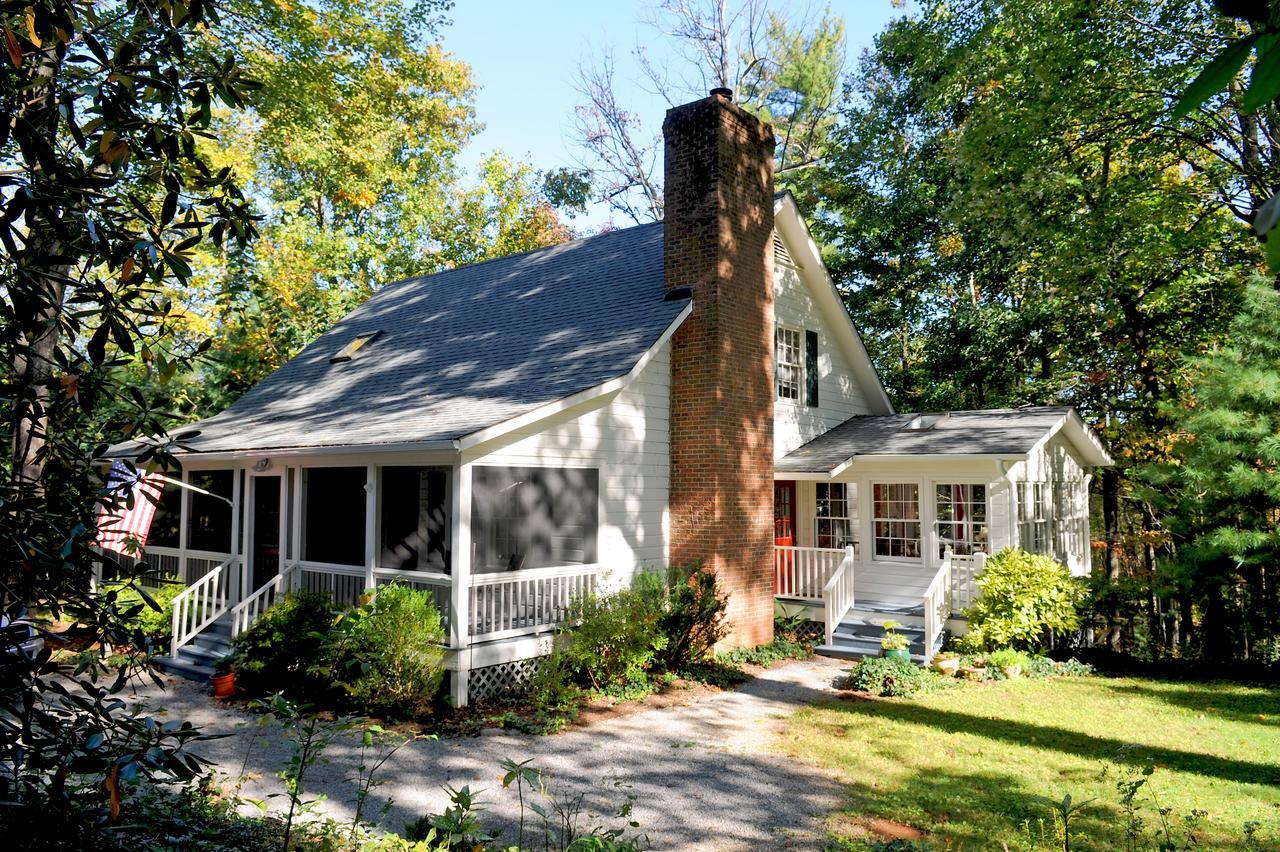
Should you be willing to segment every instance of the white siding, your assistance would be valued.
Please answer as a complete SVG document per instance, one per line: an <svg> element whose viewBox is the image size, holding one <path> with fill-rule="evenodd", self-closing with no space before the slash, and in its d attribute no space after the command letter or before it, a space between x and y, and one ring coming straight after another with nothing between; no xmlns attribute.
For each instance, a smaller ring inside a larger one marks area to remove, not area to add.
<svg viewBox="0 0 1280 852"><path fill-rule="evenodd" d="M801 401L775 400L775 459L780 457L857 414L871 413L846 357L834 341L830 320L819 311L808 285L795 268L780 262L775 265L775 311L777 324L799 329L817 331L818 337L819 405L811 408L803 405L803 384L801 392Z"/></svg>
<svg viewBox="0 0 1280 852"><path fill-rule="evenodd" d="M567 467L592 467L600 470L598 561L610 584L625 584L637 568L665 565L668 557L667 524L669 489L669 403L670 347L668 343L658 350L634 382L612 399L589 410L567 415L550 425L515 433L498 446L473 459L477 465Z"/></svg>

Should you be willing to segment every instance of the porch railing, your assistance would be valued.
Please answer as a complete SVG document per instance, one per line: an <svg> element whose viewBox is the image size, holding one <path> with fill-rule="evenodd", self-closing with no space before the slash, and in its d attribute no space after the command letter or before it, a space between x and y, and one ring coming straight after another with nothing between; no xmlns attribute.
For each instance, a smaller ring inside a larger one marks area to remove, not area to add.
<svg viewBox="0 0 1280 852"><path fill-rule="evenodd" d="M827 645L833 644L835 629L853 607L855 603L855 577L856 551L852 545L842 551L843 557L821 591L821 597L824 607L825 640Z"/></svg>
<svg viewBox="0 0 1280 852"><path fill-rule="evenodd" d="M337 564L302 561L297 563L299 571L297 590L301 591L325 593L330 595L336 603L355 604L366 591L366 569L362 566L353 566Z"/></svg>
<svg viewBox="0 0 1280 852"><path fill-rule="evenodd" d="M564 622L571 603L576 599L595 590L598 582L598 565L573 565L560 567L523 570L515 573L473 574L469 591L470 635L473 641L485 641L540 632L555 628Z"/></svg>
<svg viewBox="0 0 1280 852"><path fill-rule="evenodd" d="M961 614L970 607L978 597L978 589L975 581L985 568L987 553L980 552L969 555L958 555L947 550L945 560L951 562L951 571L949 591L949 609L952 614Z"/></svg>
<svg viewBox="0 0 1280 852"><path fill-rule="evenodd" d="M239 557L231 557L204 575L172 599L171 642L171 657L177 659L179 649L189 642L226 612L228 608L230 581L239 561Z"/></svg>
<svg viewBox="0 0 1280 852"><path fill-rule="evenodd" d="M940 567L923 596L924 642L923 655L926 666L930 661L951 611L950 599L952 587L953 565L950 552L945 555Z"/></svg>
<svg viewBox="0 0 1280 852"><path fill-rule="evenodd" d="M846 549L822 548L776 545L774 549L775 567L775 596L786 597L815 601L822 600L824 588L846 556Z"/></svg>
<svg viewBox="0 0 1280 852"><path fill-rule="evenodd" d="M231 634L233 639L250 629L263 614L282 600L286 594L295 590L300 579L299 565L295 563L287 566L284 571L274 576L251 594L231 609Z"/></svg>

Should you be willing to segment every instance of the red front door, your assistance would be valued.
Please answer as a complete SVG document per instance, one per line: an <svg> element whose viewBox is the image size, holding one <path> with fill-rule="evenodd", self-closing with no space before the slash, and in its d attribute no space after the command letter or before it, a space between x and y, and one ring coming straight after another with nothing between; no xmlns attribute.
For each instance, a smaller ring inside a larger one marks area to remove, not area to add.
<svg viewBox="0 0 1280 852"><path fill-rule="evenodd" d="M796 510L796 481L775 481L774 521L775 525L775 545L794 546L795 542Z"/></svg>

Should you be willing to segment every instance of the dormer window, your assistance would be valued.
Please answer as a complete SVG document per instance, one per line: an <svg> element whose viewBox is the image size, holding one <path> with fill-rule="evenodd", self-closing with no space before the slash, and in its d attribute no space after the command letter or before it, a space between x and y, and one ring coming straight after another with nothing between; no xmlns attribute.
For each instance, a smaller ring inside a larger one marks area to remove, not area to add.
<svg viewBox="0 0 1280 852"><path fill-rule="evenodd" d="M377 339L381 334L381 330L357 335L352 339L337 353L329 359L329 364L352 361L363 347Z"/></svg>

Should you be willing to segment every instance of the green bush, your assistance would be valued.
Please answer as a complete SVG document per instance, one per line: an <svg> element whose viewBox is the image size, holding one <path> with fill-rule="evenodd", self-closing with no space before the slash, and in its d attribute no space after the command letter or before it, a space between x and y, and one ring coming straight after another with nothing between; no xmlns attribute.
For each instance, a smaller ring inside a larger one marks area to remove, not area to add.
<svg viewBox="0 0 1280 852"><path fill-rule="evenodd" d="M727 595L721 590L714 572L698 565L687 568L673 568L664 575L658 572L640 572L633 582L633 588L659 612L657 623L658 630L665 639L665 645L657 652L656 661L659 667L668 672L684 672L692 666L706 661L711 657L715 646L726 634L725 614L727 609Z"/></svg>
<svg viewBox="0 0 1280 852"><path fill-rule="evenodd" d="M949 679L939 674L920 667L906 660L884 657L868 657L858 661L851 670L846 681L847 688L886 697L905 697L942 688L952 683Z"/></svg>
<svg viewBox="0 0 1280 852"><path fill-rule="evenodd" d="M399 583L379 587L376 596L342 616L338 625L349 619L352 626L351 635L336 649L340 683L360 711L389 716L414 717L426 714L431 710L442 681L445 632L431 594Z"/></svg>
<svg viewBox="0 0 1280 852"><path fill-rule="evenodd" d="M126 624L151 639L164 639L172 633L172 600L186 588L180 583L165 583L157 589L146 589L146 595L155 605L147 602L137 588L127 583L115 582L103 585L103 594L109 597L113 595L116 608L121 612L135 611L124 620Z"/></svg>
<svg viewBox="0 0 1280 852"><path fill-rule="evenodd" d="M392 583L365 597L356 605L339 611L328 594L302 593L288 595L235 642L230 664L237 672L237 686L250 695L263 695L280 692L295 701L364 713L403 718L420 716L432 710L443 676L443 627L430 593Z"/></svg>
<svg viewBox="0 0 1280 852"><path fill-rule="evenodd" d="M572 682L603 692L616 694L648 683L649 672L660 652L666 648L667 638L658 628L662 614L653 596L635 589L624 589L608 595L589 594L574 602L570 608L567 628L561 634L561 643L546 667L551 674L558 672Z"/></svg>
<svg viewBox="0 0 1280 852"><path fill-rule="evenodd" d="M253 626L235 640L229 664L236 672L237 687L248 694L265 695L280 691L297 701L324 703L333 695L333 681L322 670L329 662L329 633L337 616L332 599L327 594L302 592L288 595L277 605L267 610Z"/></svg>
<svg viewBox="0 0 1280 852"><path fill-rule="evenodd" d="M1006 549L987 561L985 569L976 581L981 589L981 596L966 612L970 632L961 641L967 650L978 651L1009 647L1032 651L1042 649L1050 632L1072 631L1080 625L1079 608L1085 598L1085 588L1079 579L1071 577L1066 567L1049 557L1031 554L1019 549Z"/></svg>

